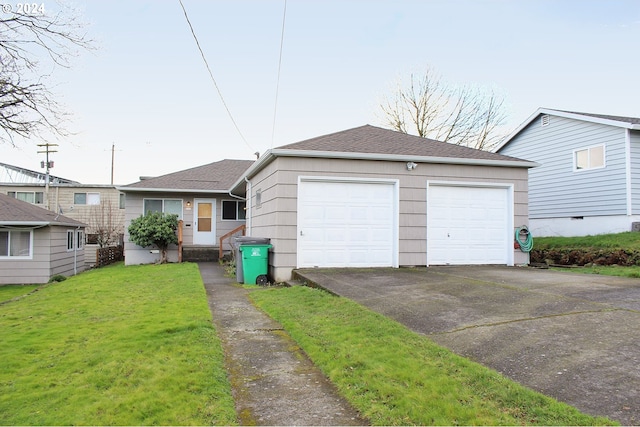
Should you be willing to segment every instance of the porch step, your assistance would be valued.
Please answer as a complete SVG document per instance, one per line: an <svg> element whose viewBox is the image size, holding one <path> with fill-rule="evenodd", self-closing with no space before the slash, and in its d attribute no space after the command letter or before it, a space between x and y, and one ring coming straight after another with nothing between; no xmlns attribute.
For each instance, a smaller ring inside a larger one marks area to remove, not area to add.
<svg viewBox="0 0 640 427"><path fill-rule="evenodd" d="M219 257L219 246L183 245L182 250L182 258L183 262L189 262L218 261Z"/></svg>

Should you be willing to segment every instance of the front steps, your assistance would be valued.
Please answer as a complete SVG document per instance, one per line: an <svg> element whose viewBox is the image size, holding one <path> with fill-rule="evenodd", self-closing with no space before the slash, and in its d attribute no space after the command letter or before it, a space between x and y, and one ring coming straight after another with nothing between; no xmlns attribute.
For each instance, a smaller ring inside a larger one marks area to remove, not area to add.
<svg viewBox="0 0 640 427"><path fill-rule="evenodd" d="M182 262L201 262L218 261L219 257L219 246L189 245L183 245L182 250Z"/></svg>

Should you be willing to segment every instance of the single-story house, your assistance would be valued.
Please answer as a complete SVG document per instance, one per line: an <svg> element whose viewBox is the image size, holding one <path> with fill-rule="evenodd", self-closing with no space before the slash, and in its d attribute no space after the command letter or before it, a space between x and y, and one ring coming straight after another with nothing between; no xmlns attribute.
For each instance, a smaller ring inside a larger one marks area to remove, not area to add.
<svg viewBox="0 0 640 427"><path fill-rule="evenodd" d="M156 248L143 248L131 242L127 229L132 220L148 212L161 212L175 214L183 221L183 248L199 248L217 250L220 237L245 224L245 202L244 198L230 194L229 190L232 184L254 163L250 160L224 160L157 177L142 179L138 182L116 188L126 195L125 224L125 265L132 265L158 262L160 256ZM175 262L179 259L177 246L173 245L169 248L168 257L170 262ZM231 250L228 239L223 246L224 250Z"/></svg>
<svg viewBox="0 0 640 427"><path fill-rule="evenodd" d="M496 148L496 153L528 159L541 165L529 172L529 213L530 229L534 236L576 236L631 231L635 223L640 223L640 118L594 114L539 108Z"/></svg>
<svg viewBox="0 0 640 427"><path fill-rule="evenodd" d="M47 283L53 275L71 276L84 270L84 234L86 225L78 221L34 205L0 193L0 284L14 284Z"/></svg>
<svg viewBox="0 0 640 427"><path fill-rule="evenodd" d="M462 264L528 264L528 254L515 247L514 234L519 227L528 225L528 172L536 163L509 156L422 138L369 125L365 125L268 150L230 185L226 197L246 199L247 235L270 238L273 246L269 262L270 276L277 281L288 280L295 268L332 267L387 267Z"/></svg>

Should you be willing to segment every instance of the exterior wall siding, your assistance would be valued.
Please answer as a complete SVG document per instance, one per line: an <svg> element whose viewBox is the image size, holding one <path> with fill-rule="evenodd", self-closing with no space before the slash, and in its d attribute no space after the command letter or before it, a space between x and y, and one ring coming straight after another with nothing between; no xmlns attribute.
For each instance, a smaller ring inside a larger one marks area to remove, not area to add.
<svg viewBox="0 0 640 427"><path fill-rule="evenodd" d="M630 158L631 180L632 215L640 215L640 131L630 131Z"/></svg>
<svg viewBox="0 0 640 427"><path fill-rule="evenodd" d="M86 232L88 234L94 233L95 226L100 226L103 206L105 210L105 216L111 216L110 220L122 231L124 224L124 215L125 209L120 209L120 191L116 190L113 186L97 185L66 185L51 185L49 189L49 209L62 214L68 217L84 223L88 226ZM0 184L0 192L6 194L12 191L45 192L45 185L8 184ZM83 205L74 203L74 193L99 193L101 205ZM41 208L46 208L46 199L43 204L38 204Z"/></svg>
<svg viewBox="0 0 640 427"><path fill-rule="evenodd" d="M529 211L531 219L615 215L625 215L627 211L625 155L625 129L555 116L551 116L548 126L541 126L540 118L535 119L506 145L499 152L503 154L537 162L540 166L529 170ZM605 167L600 169L574 171L573 151L601 144L605 146Z"/></svg>
<svg viewBox="0 0 640 427"><path fill-rule="evenodd" d="M427 180L499 183L514 184L514 223L516 227L528 224L527 187L527 168L517 168L431 164L421 164L413 171L406 171L406 162L297 158L278 157L251 179L251 191L248 195L251 213L251 227L248 234L257 237L269 237L274 247L270 260L271 274L278 280L285 280L297 263L297 188L299 176L348 177L398 179L400 195L399 210L399 264L403 266L426 265L426 244L427 236L426 221L426 188ZM528 263L528 255L518 251L514 253L515 264ZM256 207L256 194L259 190L261 201L260 206Z"/></svg>

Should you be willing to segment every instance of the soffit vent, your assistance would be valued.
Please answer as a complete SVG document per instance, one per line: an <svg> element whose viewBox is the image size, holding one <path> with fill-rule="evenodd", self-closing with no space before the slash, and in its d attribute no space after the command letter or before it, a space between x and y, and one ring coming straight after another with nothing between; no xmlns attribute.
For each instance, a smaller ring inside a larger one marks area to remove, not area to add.
<svg viewBox="0 0 640 427"><path fill-rule="evenodd" d="M550 121L550 116L546 114L541 116L541 126L544 127L549 125Z"/></svg>

